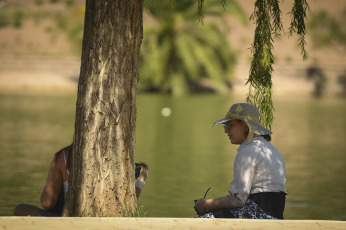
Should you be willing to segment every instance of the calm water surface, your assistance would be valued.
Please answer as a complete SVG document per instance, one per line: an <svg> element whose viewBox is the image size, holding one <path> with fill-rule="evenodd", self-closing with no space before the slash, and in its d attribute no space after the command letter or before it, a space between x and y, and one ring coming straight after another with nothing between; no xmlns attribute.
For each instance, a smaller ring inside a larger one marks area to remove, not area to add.
<svg viewBox="0 0 346 230"><path fill-rule="evenodd" d="M155 95L139 95L137 99L138 114L137 119L136 161L143 161L149 164L150 172L147 182L140 197L139 202L151 217L191 217L196 216L193 209L194 199L202 197L208 187L212 187L208 194L207 198L217 197L226 195L233 175L233 163L237 147L231 145L221 126L212 128L211 124L216 120L223 117L231 104L242 101L243 98L201 95L177 98ZM272 142L281 152L286 162L288 195L284 215L286 219L333 219L346 220L346 100L334 98L315 100L311 98L275 98L275 119L272 129L274 133ZM12 215L13 208L19 203L27 203L40 206L39 198L46 179L50 163L56 151L72 142L76 98L75 94L4 94L0 95L0 152L1 156L0 167L0 216ZM172 113L166 117L160 113L164 107L170 108Z"/></svg>

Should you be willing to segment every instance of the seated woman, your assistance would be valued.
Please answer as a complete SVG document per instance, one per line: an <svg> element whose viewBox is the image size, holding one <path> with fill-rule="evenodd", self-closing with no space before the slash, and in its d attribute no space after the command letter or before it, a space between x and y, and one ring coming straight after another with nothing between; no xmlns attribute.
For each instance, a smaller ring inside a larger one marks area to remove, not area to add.
<svg viewBox="0 0 346 230"><path fill-rule="evenodd" d="M31 205L25 204L21 204L16 207L14 211L14 216L61 216L65 199L68 189L68 184L70 165L72 157L72 149L73 145L72 144L57 152L54 157L51 164L47 179L45 186L41 195L41 204L43 209ZM137 199L138 199L146 179L148 175L148 167L145 163L141 163L135 167L140 167L140 172L137 178L136 187L136 195Z"/></svg>
<svg viewBox="0 0 346 230"><path fill-rule="evenodd" d="M259 123L259 111L254 105L242 103L232 105L225 118L217 121L212 125L224 124L224 129L232 144L240 145L234 163L234 168L233 181L231 182L229 195L214 199L200 199L195 202L195 209L200 218L238 218L261 219L283 219L283 214L285 205L286 189L285 163L279 151L269 142L271 131L263 127Z"/></svg>

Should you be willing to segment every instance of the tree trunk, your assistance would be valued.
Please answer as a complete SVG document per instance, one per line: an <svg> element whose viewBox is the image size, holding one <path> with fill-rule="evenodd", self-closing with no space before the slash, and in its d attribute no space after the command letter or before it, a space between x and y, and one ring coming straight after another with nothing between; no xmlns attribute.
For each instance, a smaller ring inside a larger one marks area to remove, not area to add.
<svg viewBox="0 0 346 230"><path fill-rule="evenodd" d="M64 216L120 216L127 211L135 211L137 202L135 194L134 158L135 144L137 82L139 77L140 49L142 38L143 20L142 22L143 11L142 0L86 0L86 6L81 65L76 112L73 153L69 182L69 190L64 209Z"/></svg>

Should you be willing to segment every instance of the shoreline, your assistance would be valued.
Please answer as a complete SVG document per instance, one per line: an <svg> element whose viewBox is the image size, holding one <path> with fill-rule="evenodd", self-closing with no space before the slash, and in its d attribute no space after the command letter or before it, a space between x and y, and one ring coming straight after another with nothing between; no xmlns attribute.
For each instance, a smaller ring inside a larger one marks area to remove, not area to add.
<svg viewBox="0 0 346 230"><path fill-rule="evenodd" d="M20 58L10 57L0 57L0 91L28 91L45 92L58 91L77 92L80 67L80 62L77 58L71 57L62 58L56 57L24 57ZM273 86L272 90L273 96L290 96L294 95L301 96L310 96L314 90L314 82L307 79L306 71L312 65L308 63L292 63L288 64L278 63L274 65L273 79L272 80ZM326 96L335 96L342 93L342 88L338 81L338 77L345 72L345 66L337 63L333 65L319 65L326 75L327 81L324 92ZM249 87L246 83L248 76L250 67L250 63L238 63L235 68L232 88L228 94L242 95L244 96L248 93Z"/></svg>

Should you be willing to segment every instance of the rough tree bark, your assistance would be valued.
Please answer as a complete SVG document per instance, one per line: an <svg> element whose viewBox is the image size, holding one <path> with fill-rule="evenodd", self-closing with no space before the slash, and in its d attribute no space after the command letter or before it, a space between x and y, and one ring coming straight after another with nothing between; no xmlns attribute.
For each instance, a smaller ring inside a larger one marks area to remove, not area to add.
<svg viewBox="0 0 346 230"><path fill-rule="evenodd" d="M124 211L134 211L137 205L134 182L134 153L135 139L137 83L139 74L140 54L140 47L143 35L143 4L142 0L86 0L86 6L81 65L77 101L73 152L71 172L69 180L69 190L64 209L64 216L121 216Z"/></svg>

